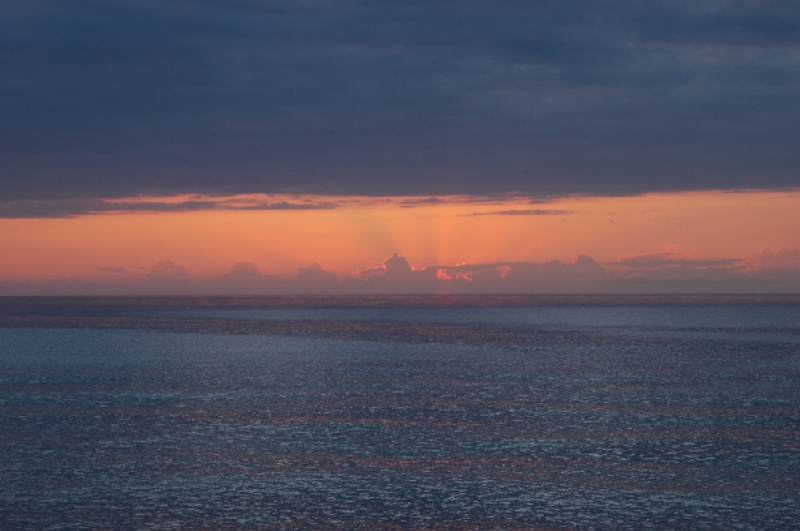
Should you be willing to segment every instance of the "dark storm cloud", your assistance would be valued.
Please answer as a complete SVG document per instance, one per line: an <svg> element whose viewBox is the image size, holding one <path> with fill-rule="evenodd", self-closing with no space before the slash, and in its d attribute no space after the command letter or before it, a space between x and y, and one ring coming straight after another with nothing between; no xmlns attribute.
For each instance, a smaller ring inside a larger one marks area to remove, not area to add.
<svg viewBox="0 0 800 531"><path fill-rule="evenodd" d="M800 184L800 4L760 1L547 2L171 1L73 1L47 2L6 0L0 12L0 200L110 196L180 192L300 192L423 195L440 194L623 194L657 190L725 188L785 188Z"/></svg>

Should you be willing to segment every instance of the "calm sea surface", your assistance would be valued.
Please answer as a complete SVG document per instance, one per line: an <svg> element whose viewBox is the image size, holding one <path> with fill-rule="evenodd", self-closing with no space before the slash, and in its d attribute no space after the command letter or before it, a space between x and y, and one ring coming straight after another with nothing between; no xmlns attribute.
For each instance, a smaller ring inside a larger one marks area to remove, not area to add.
<svg viewBox="0 0 800 531"><path fill-rule="evenodd" d="M678 529L800 529L800 300L582 298L471 298L93 299L0 299L0 529Z"/></svg>

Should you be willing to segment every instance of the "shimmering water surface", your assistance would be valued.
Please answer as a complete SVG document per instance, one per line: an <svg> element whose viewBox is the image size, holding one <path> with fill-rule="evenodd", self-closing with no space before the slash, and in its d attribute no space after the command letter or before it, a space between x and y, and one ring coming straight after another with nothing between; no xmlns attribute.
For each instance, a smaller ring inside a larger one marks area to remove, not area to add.
<svg viewBox="0 0 800 531"><path fill-rule="evenodd" d="M184 299L178 300L0 299L0 529L800 529L800 305L797 300L645 301L637 299L509 300L329 299Z"/></svg>

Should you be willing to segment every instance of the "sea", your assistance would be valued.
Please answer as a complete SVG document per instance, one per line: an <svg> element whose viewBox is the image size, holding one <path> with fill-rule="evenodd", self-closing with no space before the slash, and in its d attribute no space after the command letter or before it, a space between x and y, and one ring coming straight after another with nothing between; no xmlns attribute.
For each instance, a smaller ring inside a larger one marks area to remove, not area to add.
<svg viewBox="0 0 800 531"><path fill-rule="evenodd" d="M379 529L494 530L800 530L800 296L545 296L20 298L0 298L0 530L130 529L220 530Z"/></svg>

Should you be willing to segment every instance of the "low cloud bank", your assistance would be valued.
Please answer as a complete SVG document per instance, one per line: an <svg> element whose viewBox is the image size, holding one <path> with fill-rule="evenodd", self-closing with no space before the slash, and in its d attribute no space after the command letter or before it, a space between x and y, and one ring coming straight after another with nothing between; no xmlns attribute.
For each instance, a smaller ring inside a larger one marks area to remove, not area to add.
<svg viewBox="0 0 800 531"><path fill-rule="evenodd" d="M783 249L774 252L768 249L747 260L693 260L671 255L649 255L626 257L614 262L602 264L587 256L581 256L573 263L554 261L543 263L515 262L469 265L432 265L416 269L403 257L396 254L384 260L382 264L359 271L355 275L341 277L315 263L299 270L295 276L287 279L263 274L254 263L238 262L222 278L194 279L186 268L169 260L158 262L141 278L134 280L89 281L76 278L42 281L0 282L0 295L219 295L364 294L582 294L605 293L800 293L800 249ZM106 269L106 273L125 274L124 268Z"/></svg>

